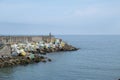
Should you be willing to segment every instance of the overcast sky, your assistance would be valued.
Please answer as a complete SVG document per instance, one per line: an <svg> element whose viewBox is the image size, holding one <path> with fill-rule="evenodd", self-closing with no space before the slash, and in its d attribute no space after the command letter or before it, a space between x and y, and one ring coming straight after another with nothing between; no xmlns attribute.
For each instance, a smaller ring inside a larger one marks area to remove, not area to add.
<svg viewBox="0 0 120 80"><path fill-rule="evenodd" d="M90 34L106 34L120 34L120 0L0 0L0 34L13 34L11 35L18 34L31 34L36 35L43 34L47 34L50 32L53 34Z"/></svg>

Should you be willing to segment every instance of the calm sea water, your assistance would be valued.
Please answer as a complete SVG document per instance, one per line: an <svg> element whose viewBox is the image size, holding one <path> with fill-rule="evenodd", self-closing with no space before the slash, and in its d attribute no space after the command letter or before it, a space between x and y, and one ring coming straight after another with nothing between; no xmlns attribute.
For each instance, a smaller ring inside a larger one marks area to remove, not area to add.
<svg viewBox="0 0 120 80"><path fill-rule="evenodd" d="M118 80L116 79L120 78L120 36L56 36L61 38L67 42L77 47L81 48L80 50L72 52L65 52L53 53L46 55L52 59L52 62L42 63L32 64L25 66L19 66L12 68L8 68L0 69L0 80Z"/></svg>

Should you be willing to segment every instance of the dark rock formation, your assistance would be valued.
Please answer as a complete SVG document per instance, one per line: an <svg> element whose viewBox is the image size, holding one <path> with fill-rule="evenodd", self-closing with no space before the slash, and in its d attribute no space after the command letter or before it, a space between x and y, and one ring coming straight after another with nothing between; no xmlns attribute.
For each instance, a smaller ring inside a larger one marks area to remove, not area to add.
<svg viewBox="0 0 120 80"><path fill-rule="evenodd" d="M7 67L11 67L19 65L25 65L35 63L42 62L46 62L48 61L46 60L51 61L51 59L47 59L49 58L43 56L35 55L35 58L31 59L27 57L20 56L16 57L12 57L0 58L0 68Z"/></svg>

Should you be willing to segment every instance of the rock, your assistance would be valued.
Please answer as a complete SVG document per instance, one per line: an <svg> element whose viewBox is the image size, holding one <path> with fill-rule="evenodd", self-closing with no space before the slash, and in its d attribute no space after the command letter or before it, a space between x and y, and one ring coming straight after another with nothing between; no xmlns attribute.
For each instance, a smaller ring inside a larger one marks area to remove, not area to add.
<svg viewBox="0 0 120 80"><path fill-rule="evenodd" d="M45 57L44 56L40 56L40 59L45 59Z"/></svg>
<svg viewBox="0 0 120 80"><path fill-rule="evenodd" d="M36 62L37 63L41 61L42 60L38 57L37 56L34 60L34 62Z"/></svg>
<svg viewBox="0 0 120 80"><path fill-rule="evenodd" d="M41 59L41 63L42 62L46 63L47 61L45 59Z"/></svg>
<svg viewBox="0 0 120 80"><path fill-rule="evenodd" d="M26 57L21 56L8 58L4 58L0 59L0 68L6 67L10 67L18 65L25 65L33 63L43 62L46 63L47 61L51 61L52 60L47 58L47 57L36 55L38 54L35 54L35 58L34 59L30 59Z"/></svg>
<svg viewBox="0 0 120 80"><path fill-rule="evenodd" d="M4 67L8 67L9 65L8 61L6 61L2 64L4 64Z"/></svg>
<svg viewBox="0 0 120 80"><path fill-rule="evenodd" d="M46 55L46 52L44 51L40 51L40 54Z"/></svg>
<svg viewBox="0 0 120 80"><path fill-rule="evenodd" d="M3 68L4 66L4 64L2 63L0 63L0 68Z"/></svg>
<svg viewBox="0 0 120 80"><path fill-rule="evenodd" d="M62 50L65 51L74 51L78 50L78 49L70 45L66 44L65 45Z"/></svg>
<svg viewBox="0 0 120 80"><path fill-rule="evenodd" d="M49 59L47 60L50 62L53 60Z"/></svg>

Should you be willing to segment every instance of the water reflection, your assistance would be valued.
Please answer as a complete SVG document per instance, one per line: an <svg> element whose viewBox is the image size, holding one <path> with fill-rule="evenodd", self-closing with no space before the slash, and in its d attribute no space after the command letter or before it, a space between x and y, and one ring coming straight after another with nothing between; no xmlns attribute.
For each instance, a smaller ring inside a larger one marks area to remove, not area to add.
<svg viewBox="0 0 120 80"><path fill-rule="evenodd" d="M10 76L14 73L13 68L4 68L0 69L0 80L13 80L12 76Z"/></svg>

